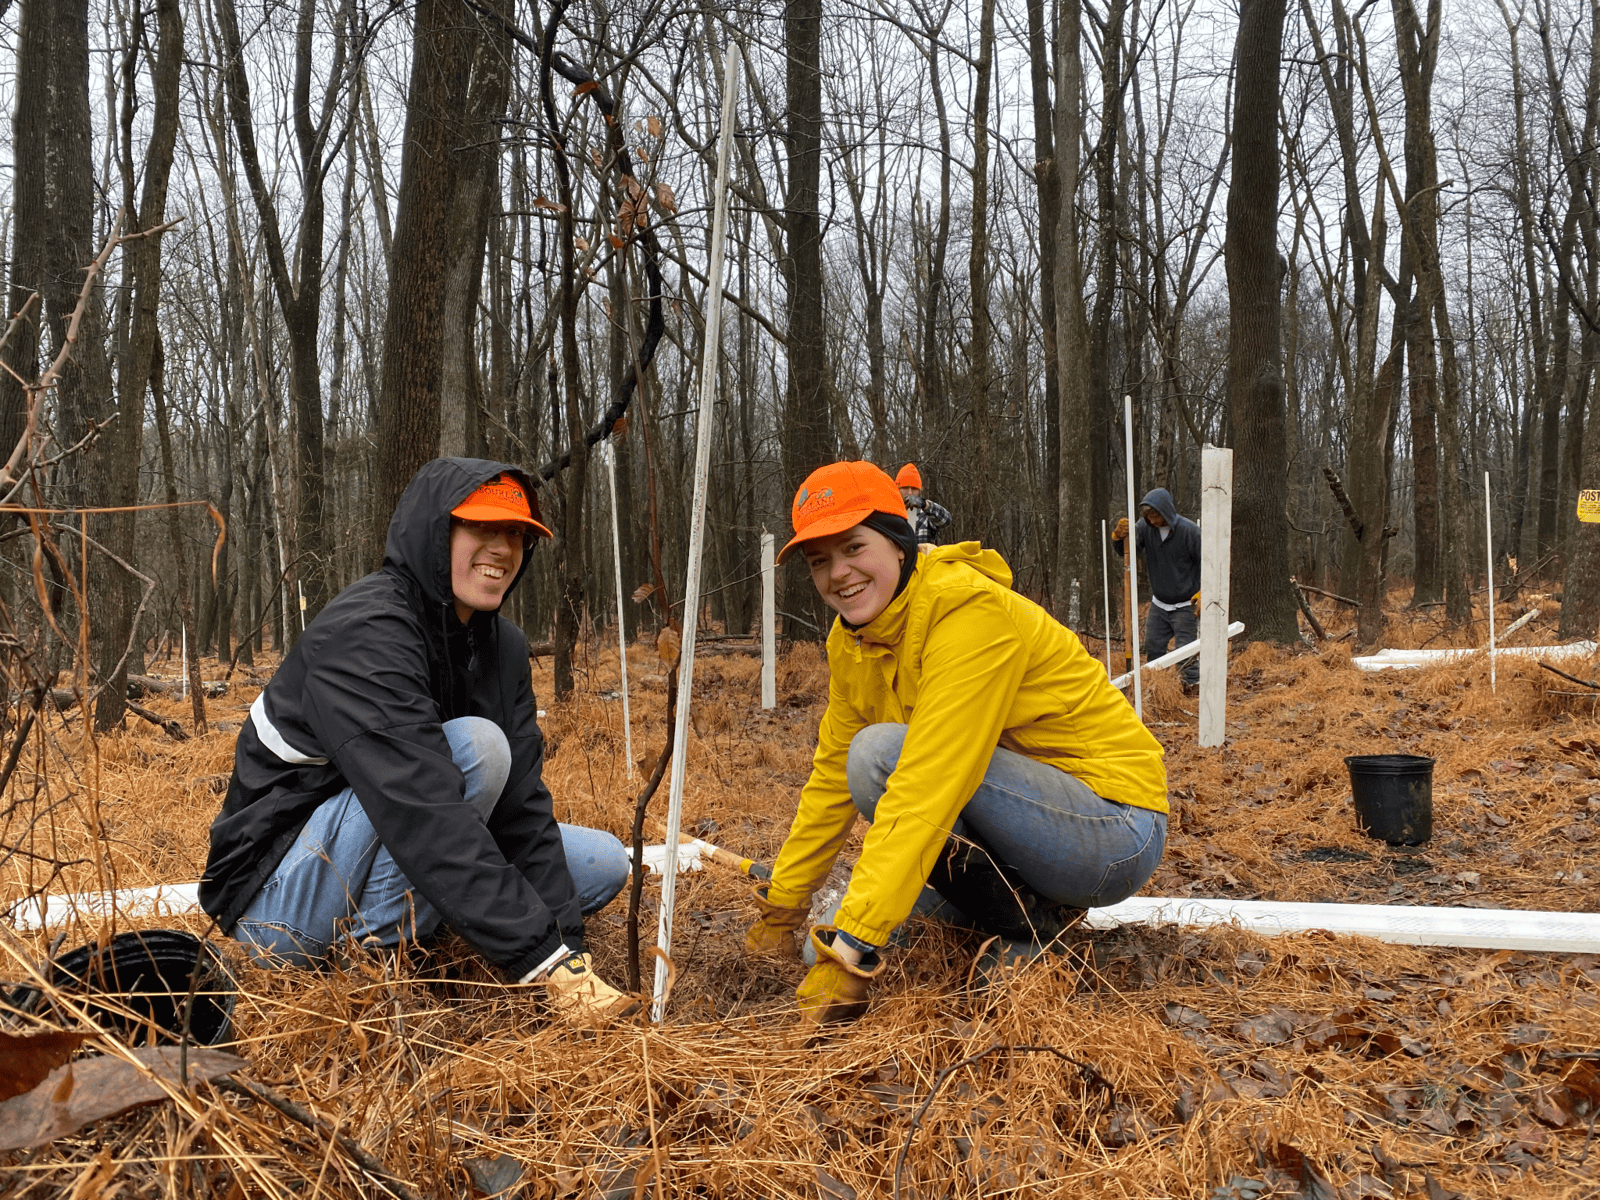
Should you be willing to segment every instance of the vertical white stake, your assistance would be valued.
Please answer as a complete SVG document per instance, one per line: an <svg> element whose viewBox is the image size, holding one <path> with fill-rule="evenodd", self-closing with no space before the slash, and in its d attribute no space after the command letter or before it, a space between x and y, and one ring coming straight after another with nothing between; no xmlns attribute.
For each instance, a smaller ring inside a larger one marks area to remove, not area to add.
<svg viewBox="0 0 1600 1200"><path fill-rule="evenodd" d="M1129 528L1129 537L1125 545L1125 563L1130 582L1128 635L1131 652L1132 685L1136 713L1142 721L1142 694L1139 657L1139 633L1137 563L1135 528L1138 518L1135 502L1134 481L1134 446L1131 395L1125 394L1126 493Z"/></svg>
<svg viewBox="0 0 1600 1200"><path fill-rule="evenodd" d="M633 757L631 747L631 724L627 650L625 626L623 579L620 557L620 543L614 445L608 440L606 444L606 460L608 472L616 581L619 656L621 677L621 694L625 733L625 753L627 761L627 778L631 781L634 775Z"/></svg>
<svg viewBox="0 0 1600 1200"><path fill-rule="evenodd" d="M1102 574L1104 589L1104 607L1103 611L1105 636L1104 641L1105 664L1108 676L1113 676L1111 652L1111 616L1109 602L1109 569L1107 521L1102 518Z"/></svg>
<svg viewBox="0 0 1600 1200"><path fill-rule="evenodd" d="M723 297L723 275L728 173L734 123L741 56L737 44L730 41L726 50L711 241L709 251L705 329L696 430L695 471L675 727L657 946L664 957L671 952L678 851L687 753L695 648L700 602L700 573L712 438ZM655 959L652 1019L659 1023L664 1016L667 964L663 956Z"/></svg>
<svg viewBox="0 0 1600 1200"><path fill-rule="evenodd" d="M188 671L187 666L187 627L185 623L182 627L182 639L180 687L180 698L186 698L187 694Z"/></svg>
<svg viewBox="0 0 1600 1200"><path fill-rule="evenodd" d="M1202 607L1198 635L1200 650L1199 743L1201 747L1221 747L1225 739L1231 556L1231 493L1233 450L1207 445L1202 448L1202 490L1201 513L1202 549L1201 580Z"/></svg>
<svg viewBox="0 0 1600 1200"><path fill-rule="evenodd" d="M1487 603L1489 622L1489 656L1491 672L1491 692L1497 692L1496 679L1496 654L1495 601L1493 567L1492 515L1490 488L1490 474L1485 470L1485 504L1487 575L1488 587Z"/></svg>
<svg viewBox="0 0 1600 1200"><path fill-rule="evenodd" d="M764 530L761 535L762 625L761 708L775 709L775 535Z"/></svg>
<svg viewBox="0 0 1600 1200"><path fill-rule="evenodd" d="M305 628L306 601L303 591L303 586L299 580L297 580L297 586L300 626L303 634Z"/></svg>

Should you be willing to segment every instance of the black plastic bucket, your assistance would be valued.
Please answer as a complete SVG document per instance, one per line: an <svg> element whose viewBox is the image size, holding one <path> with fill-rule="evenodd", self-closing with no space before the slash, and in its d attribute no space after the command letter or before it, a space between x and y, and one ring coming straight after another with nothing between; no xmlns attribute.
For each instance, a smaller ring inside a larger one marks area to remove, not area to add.
<svg viewBox="0 0 1600 1200"><path fill-rule="evenodd" d="M1392 844L1417 845L1428 841L1432 832L1432 805L1431 788L1434 759L1426 756L1394 754L1346 757L1358 827L1369 836Z"/></svg>
<svg viewBox="0 0 1600 1200"><path fill-rule="evenodd" d="M115 1029L134 1042L144 1041L153 1029L158 1040L178 1041L184 1031L184 1012L193 985L194 999L188 1022L191 1041L211 1046L230 1040L236 984L226 966L211 947L187 932L176 930L144 930L116 935L106 947L84 946L55 958L50 965L50 982L60 990L80 995L108 997L116 1006L89 1004L88 1011L97 1023Z"/></svg>

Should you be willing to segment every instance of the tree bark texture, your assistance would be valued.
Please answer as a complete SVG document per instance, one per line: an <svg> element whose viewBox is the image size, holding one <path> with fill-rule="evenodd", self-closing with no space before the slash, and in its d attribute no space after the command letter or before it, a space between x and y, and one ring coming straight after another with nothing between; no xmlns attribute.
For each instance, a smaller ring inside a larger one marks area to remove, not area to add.
<svg viewBox="0 0 1600 1200"><path fill-rule="evenodd" d="M1242 0L1235 60L1236 96L1232 125L1233 167L1227 204L1225 250L1230 322L1228 394L1236 451L1232 570L1230 580L1232 615L1245 623L1248 638L1287 644L1299 640L1296 607L1289 580L1284 464L1287 460L1285 393L1280 341L1280 296L1283 262L1276 245L1279 187L1278 122L1281 46L1286 0Z"/></svg>

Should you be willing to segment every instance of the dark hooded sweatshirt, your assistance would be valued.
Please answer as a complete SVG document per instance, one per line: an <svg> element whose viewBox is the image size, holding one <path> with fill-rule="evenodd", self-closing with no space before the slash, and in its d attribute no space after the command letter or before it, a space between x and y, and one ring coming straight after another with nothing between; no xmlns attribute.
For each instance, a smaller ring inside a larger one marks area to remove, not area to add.
<svg viewBox="0 0 1600 1200"><path fill-rule="evenodd" d="M450 512L478 486L510 470L533 495L527 476L514 465L447 457L426 463L410 482L391 518L382 568L344 589L312 622L258 699L237 740L234 772L222 810L211 828L209 858L199 891L202 905L228 933L289 849L316 807L349 785L403 874L455 929L512 978L519 978L565 945L582 950L582 919L548 790L542 782L542 736L536 724L526 637L497 613L477 612L463 625L454 610L450 560ZM452 759L442 722L469 715L491 719L507 736L513 763L501 799L486 822L464 801L464 777Z"/></svg>
<svg viewBox="0 0 1600 1200"><path fill-rule="evenodd" d="M1201 551L1201 531L1194 522L1178 514L1169 492L1162 487L1149 491L1140 504L1141 509L1148 506L1162 515L1172 533L1163 540L1160 531L1141 517L1134 528L1135 544L1144 555L1145 569L1153 597L1171 605L1187 604L1200 588ZM1123 555L1123 543L1114 542L1118 556Z"/></svg>

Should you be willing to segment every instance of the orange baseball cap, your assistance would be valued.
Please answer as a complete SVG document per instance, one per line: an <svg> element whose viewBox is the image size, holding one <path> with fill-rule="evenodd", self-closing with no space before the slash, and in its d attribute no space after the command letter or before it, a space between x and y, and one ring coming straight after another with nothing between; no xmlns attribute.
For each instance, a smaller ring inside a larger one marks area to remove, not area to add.
<svg viewBox="0 0 1600 1200"><path fill-rule="evenodd" d="M793 549L803 542L843 532L859 524L871 513L878 512L909 519L897 486L881 468L864 461L840 461L818 468L808 476L794 497L790 515L796 533L780 552L776 561L783 562Z"/></svg>
<svg viewBox="0 0 1600 1200"><path fill-rule="evenodd" d="M909 487L921 490L923 485L919 470L914 463L907 463L898 472L894 481L897 487Z"/></svg>
<svg viewBox="0 0 1600 1200"><path fill-rule="evenodd" d="M481 485L451 512L451 516L465 520L488 522L516 521L529 525L534 536L553 537L551 531L540 521L536 497L529 494L520 480L509 472L502 472L499 476Z"/></svg>

